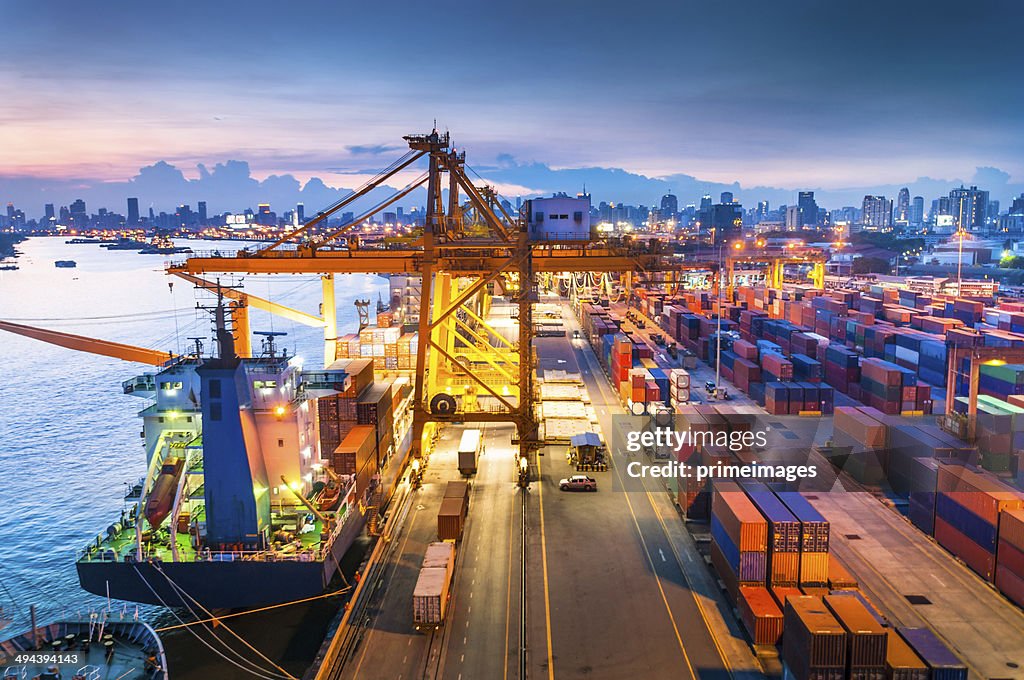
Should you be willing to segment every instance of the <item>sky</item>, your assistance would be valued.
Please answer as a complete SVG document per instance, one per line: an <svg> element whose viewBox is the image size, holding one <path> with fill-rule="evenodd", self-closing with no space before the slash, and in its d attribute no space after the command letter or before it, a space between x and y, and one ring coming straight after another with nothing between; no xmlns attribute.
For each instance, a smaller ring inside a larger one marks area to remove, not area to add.
<svg viewBox="0 0 1024 680"><path fill-rule="evenodd" d="M592 185L625 181L620 195L595 199L653 203L663 191L734 186L740 194L787 195L811 187L845 202L865 188L995 179L994 197L1005 201L1024 181L1024 49L1015 34L1024 16L1019 0L976 0L968 4L943 0L821 0L522 1L501 3L399 0L377 3L227 1L214 3L72 2L0 3L5 40L0 66L0 200L37 200L43 194L66 204L76 188L93 196L133 181L143 169L165 160L193 182L202 182L204 168L241 160L254 181L288 176L303 184L315 176L331 187L354 186L402 153L402 134L429 130L436 120L468 154L468 162L510 195L578 190L574 183L592 176ZM237 200L233 196L205 197L212 202ZM140 196L143 205L166 199Z"/></svg>

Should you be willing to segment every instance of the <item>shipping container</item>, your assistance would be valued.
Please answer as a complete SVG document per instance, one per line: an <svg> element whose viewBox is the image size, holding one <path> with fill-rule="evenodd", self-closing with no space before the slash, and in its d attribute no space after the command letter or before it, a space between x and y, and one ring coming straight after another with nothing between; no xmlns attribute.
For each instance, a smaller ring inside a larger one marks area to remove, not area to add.
<svg viewBox="0 0 1024 680"><path fill-rule="evenodd" d="M767 522L737 483L729 481L714 482L712 501L712 514L719 519L725 532L741 552L765 552L767 548L768 530Z"/></svg>
<svg viewBox="0 0 1024 680"><path fill-rule="evenodd" d="M742 586L739 590L739 595L737 606L741 620L752 640L754 645L775 647L783 635L783 613L767 589L762 586Z"/></svg>
<svg viewBox="0 0 1024 680"><path fill-rule="evenodd" d="M461 538L466 514L465 507L465 500L460 498L443 498L437 515L438 527L438 538L443 541L457 541Z"/></svg>
<svg viewBox="0 0 1024 680"><path fill-rule="evenodd" d="M901 627L896 629L900 635L931 670L931 680L968 680L968 670L952 651L930 630L926 628L915 628Z"/></svg>
<svg viewBox="0 0 1024 680"><path fill-rule="evenodd" d="M421 569L413 592L413 622L417 629L424 628L436 628L443 624L447 611L451 578L451 572L444 568L438 567Z"/></svg>
<svg viewBox="0 0 1024 680"><path fill-rule="evenodd" d="M881 672L885 665L888 637L884 628L857 598L831 595L823 598L825 604L848 633L847 661L851 669L877 669Z"/></svg>
<svg viewBox="0 0 1024 680"><path fill-rule="evenodd" d="M889 629L887 633L888 639L886 661L886 674L887 680L930 680L930 669L925 663L896 631Z"/></svg>
<svg viewBox="0 0 1024 680"><path fill-rule="evenodd" d="M859 586L858 582L842 564L835 555L830 553L829 556L829 575L828 580L829 588L833 590L844 590L857 589Z"/></svg>
<svg viewBox="0 0 1024 680"><path fill-rule="evenodd" d="M801 541L800 548L801 552L827 553L829 549L830 526L828 521L799 492L783 491L776 494L801 524Z"/></svg>
<svg viewBox="0 0 1024 680"><path fill-rule="evenodd" d="M846 667L847 653L847 633L818 596L803 596L787 598L784 614L783 661L798 680L822 677L822 672L831 669L840 671L840 678Z"/></svg>

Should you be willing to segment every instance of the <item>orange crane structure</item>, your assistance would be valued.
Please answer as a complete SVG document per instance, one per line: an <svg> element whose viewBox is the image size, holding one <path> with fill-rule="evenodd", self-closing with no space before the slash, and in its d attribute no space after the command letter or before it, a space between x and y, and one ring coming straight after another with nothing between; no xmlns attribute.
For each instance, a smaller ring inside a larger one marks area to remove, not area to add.
<svg viewBox="0 0 1024 680"><path fill-rule="evenodd" d="M508 422L515 423L521 454L542 446L535 409L532 347L533 331L532 307L538 300L536 274L566 272L639 272L675 269L674 263L657 247L594 239L545 241L531 240L524 217L507 213L489 187L476 187L465 171L465 153L452 147L448 134L434 130L428 134L405 136L409 151L370 181L316 215L302 226L254 252L243 251L231 256L195 256L168 268L169 273L188 278L222 274L317 274L322 276L326 364L333 362L337 327L332 317L335 275L353 273L418 274L422 280L413 406L413 455L420 455L425 425L439 422ZM423 236L410 244L378 249L362 246L350 233L369 218L425 184L427 196ZM429 168L392 196L337 228L321 229L329 218L422 159L426 159ZM496 286L517 306L518 336L511 343L485 324L478 299ZM460 391L492 396L497 407L482 411L461 411L452 393Z"/></svg>

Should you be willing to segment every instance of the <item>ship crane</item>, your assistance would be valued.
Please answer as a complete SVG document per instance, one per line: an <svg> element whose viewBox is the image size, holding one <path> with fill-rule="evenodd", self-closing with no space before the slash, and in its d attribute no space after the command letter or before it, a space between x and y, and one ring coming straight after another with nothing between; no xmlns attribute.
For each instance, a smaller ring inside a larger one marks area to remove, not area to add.
<svg viewBox="0 0 1024 680"><path fill-rule="evenodd" d="M172 353L68 333L19 324L0 320L0 329L20 335L77 351L156 366L162 366L177 357Z"/></svg>

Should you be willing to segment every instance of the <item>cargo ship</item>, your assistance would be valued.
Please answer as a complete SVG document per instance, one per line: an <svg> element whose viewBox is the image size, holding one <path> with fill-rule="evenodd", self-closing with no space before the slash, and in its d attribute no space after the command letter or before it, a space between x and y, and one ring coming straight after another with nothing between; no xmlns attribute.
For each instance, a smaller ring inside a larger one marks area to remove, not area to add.
<svg viewBox="0 0 1024 680"><path fill-rule="evenodd" d="M200 342L192 353L123 383L123 393L148 400L140 415L148 473L127 492L122 513L80 553L76 566L81 586L91 593L129 601L178 607L198 602L208 608L241 608L282 603L323 594L336 574L343 557L390 496L411 447L410 389L407 379L376 383L372 359L341 359L324 369L304 370L297 358L275 348L275 333L264 333L263 352L250 358L237 356L231 331L225 330L223 306L217 309L217 356L204 356Z"/></svg>

